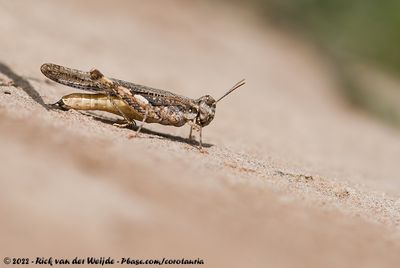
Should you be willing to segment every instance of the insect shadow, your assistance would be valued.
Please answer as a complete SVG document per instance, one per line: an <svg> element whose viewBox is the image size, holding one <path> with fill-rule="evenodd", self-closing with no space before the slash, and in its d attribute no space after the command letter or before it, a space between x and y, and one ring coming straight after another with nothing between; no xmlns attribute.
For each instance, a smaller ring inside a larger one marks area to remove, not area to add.
<svg viewBox="0 0 400 268"><path fill-rule="evenodd" d="M38 92L33 87L28 80L14 72L11 68L2 62L0 62L0 72L2 73L13 81L14 85L20 88L30 97L36 102L47 110L49 110L49 108L44 102L42 98Z"/></svg>
<svg viewBox="0 0 400 268"><path fill-rule="evenodd" d="M148 129L144 127L140 131L146 134L158 136L172 141L177 142L188 144L195 146L198 146L199 144L197 141L188 139L189 138L184 138L180 136L177 136L160 132ZM114 119L104 116L89 112L80 112L83 114L91 117L95 120L104 123L112 125L113 124L118 122ZM206 148L211 148L209 147L215 146L213 144L203 143L202 146ZM137 125L136 127L132 127L133 130L135 130L139 127Z"/></svg>

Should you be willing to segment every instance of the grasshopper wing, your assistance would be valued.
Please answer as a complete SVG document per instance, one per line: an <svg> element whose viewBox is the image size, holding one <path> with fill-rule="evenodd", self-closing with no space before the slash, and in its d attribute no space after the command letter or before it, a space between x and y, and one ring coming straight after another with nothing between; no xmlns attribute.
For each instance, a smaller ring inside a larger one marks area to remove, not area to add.
<svg viewBox="0 0 400 268"><path fill-rule="evenodd" d="M41 66L41 72L48 78L58 83L68 86L84 90L100 92L104 91L91 79L89 72L85 72L80 70L73 69L58 65L50 63L46 63Z"/></svg>
<svg viewBox="0 0 400 268"><path fill-rule="evenodd" d="M132 95L138 94L147 99L151 105L156 106L177 106L190 107L195 103L189 98L175 94L169 91L153 88L121 80L115 79L110 79L122 86L129 89Z"/></svg>

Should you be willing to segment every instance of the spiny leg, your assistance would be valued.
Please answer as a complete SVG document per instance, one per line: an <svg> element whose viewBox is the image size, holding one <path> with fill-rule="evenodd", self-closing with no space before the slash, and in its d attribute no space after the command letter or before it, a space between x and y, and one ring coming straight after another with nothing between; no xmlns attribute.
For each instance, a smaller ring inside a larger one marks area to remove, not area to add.
<svg viewBox="0 0 400 268"><path fill-rule="evenodd" d="M127 88L122 86L106 77L97 69L93 69L90 73L91 78L99 83L100 86L106 90L110 94L116 95L119 99L128 105L133 111L138 112L134 107L136 105L140 107L145 109L145 113L143 117L142 123L137 131L137 135L139 133L145 122L148 116L149 109L152 107L148 100L139 94L135 94L133 95L131 91ZM123 117L129 122L130 122L125 116ZM121 110L121 114L124 115L122 112Z"/></svg>
<svg viewBox="0 0 400 268"><path fill-rule="evenodd" d="M114 107L118 110L121 116L126 120L127 124L114 124L115 126L122 127L134 126L136 125L134 121L133 120L129 120L128 118L115 103L112 97L111 96L112 93L115 93L115 88L119 85L117 85L112 81L109 79L104 77L104 76L99 70L95 69L94 69L89 72L90 74L91 79L99 83L100 86L108 93L107 96L110 101Z"/></svg>
<svg viewBox="0 0 400 268"><path fill-rule="evenodd" d="M123 128L126 127L132 128L130 127L135 126L136 126L136 124L134 120L130 120L125 114L119 107L115 102L111 95L108 95L108 97L113 106L117 109L120 115L124 118L127 123L123 124L115 123L112 125Z"/></svg>

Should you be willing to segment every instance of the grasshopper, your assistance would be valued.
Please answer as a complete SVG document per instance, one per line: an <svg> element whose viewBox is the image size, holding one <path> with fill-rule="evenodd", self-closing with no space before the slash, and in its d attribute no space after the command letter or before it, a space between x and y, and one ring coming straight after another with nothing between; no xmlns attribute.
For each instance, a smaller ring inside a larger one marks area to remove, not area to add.
<svg viewBox="0 0 400 268"><path fill-rule="evenodd" d="M221 97L217 101L208 94L197 99L193 99L170 92L112 78L105 77L100 71L96 69L86 72L50 63L46 63L41 66L41 71L47 78L64 85L88 91L95 92L91 94L79 93L75 93L64 96L57 102L52 104L62 109L89 110L97 110L109 112L123 117L126 124L113 124L120 127L136 126L135 120L142 121L136 132L138 134L145 123L156 123L178 127L188 124L190 127L189 139L192 140L192 129L199 131L199 145L202 149L202 128L208 125L215 117L216 104L236 89L245 84L244 79L237 83Z"/></svg>

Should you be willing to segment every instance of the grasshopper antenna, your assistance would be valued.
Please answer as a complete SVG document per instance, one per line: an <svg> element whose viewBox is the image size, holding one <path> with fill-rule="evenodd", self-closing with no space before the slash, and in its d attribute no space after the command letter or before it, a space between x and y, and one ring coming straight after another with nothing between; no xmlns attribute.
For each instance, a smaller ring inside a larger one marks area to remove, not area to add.
<svg viewBox="0 0 400 268"><path fill-rule="evenodd" d="M232 88L216 101L216 103L217 103L232 92L238 88L245 84L245 79L243 79L241 80L235 84Z"/></svg>

